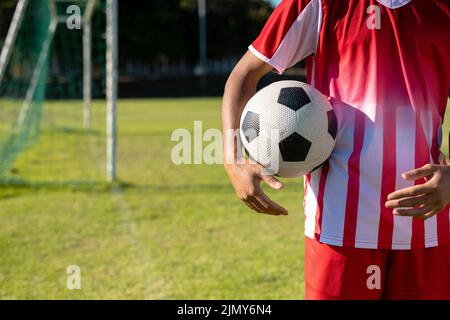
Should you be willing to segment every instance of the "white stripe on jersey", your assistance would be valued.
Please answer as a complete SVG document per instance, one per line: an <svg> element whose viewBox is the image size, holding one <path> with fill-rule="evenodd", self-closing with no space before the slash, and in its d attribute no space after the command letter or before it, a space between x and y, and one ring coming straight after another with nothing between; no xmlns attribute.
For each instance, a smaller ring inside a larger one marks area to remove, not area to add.
<svg viewBox="0 0 450 320"><path fill-rule="evenodd" d="M425 221L425 247L431 247L436 246L438 245L437 228L437 217L435 214L434 216L426 220Z"/></svg>
<svg viewBox="0 0 450 320"><path fill-rule="evenodd" d="M305 203L305 207L304 212L306 217L305 222L305 235L312 239L316 238L315 237L315 221L317 209L317 198L319 186L320 176L322 169L322 168L316 170L310 174L311 176L310 183L305 185L307 186L306 192Z"/></svg>
<svg viewBox="0 0 450 320"><path fill-rule="evenodd" d="M415 168L415 135L410 133L415 131L415 126L416 116L415 111L409 107L400 108L397 108L396 123L396 176L401 178L401 174ZM412 229L412 217L404 217L394 215L394 225L392 249L411 249ZM396 181L396 190L398 190L409 187L414 185L414 182L399 178Z"/></svg>
<svg viewBox="0 0 450 320"><path fill-rule="evenodd" d="M360 178L359 203L357 217L357 222L355 242L355 247L364 248L377 248L378 244L378 229L380 217L380 205L379 201L381 192L380 186L382 177L383 137L383 119L382 110L380 107L376 114L376 123L372 122L369 118L365 118L365 123L364 142L360 158ZM366 227L371 225L371 229Z"/></svg>
<svg viewBox="0 0 450 320"><path fill-rule="evenodd" d="M438 245L437 232L437 217L436 215L426 220L425 221L425 247L432 247ZM429 151L431 150L433 138L433 116L432 112L428 111L423 111L420 113L421 117L421 124L423 128L427 142ZM433 158L430 151L430 163L434 163Z"/></svg>
<svg viewBox="0 0 450 320"><path fill-rule="evenodd" d="M321 234L320 238L326 238L326 242L335 245L341 246L343 241L348 180L348 160L353 150L353 144L355 109L347 105L338 102L333 104L334 110L340 126L336 140L336 145L330 160L330 164L325 186L324 195L324 206L323 210ZM333 206L328 205L333 203Z"/></svg>

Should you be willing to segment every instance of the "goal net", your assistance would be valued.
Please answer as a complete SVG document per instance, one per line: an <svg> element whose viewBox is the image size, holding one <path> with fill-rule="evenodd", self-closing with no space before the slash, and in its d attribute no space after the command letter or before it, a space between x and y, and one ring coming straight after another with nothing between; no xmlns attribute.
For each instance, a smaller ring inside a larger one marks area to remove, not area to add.
<svg viewBox="0 0 450 320"><path fill-rule="evenodd" d="M107 112L115 112L116 95L107 92L112 88L116 91L114 72L115 65L114 38L108 35L113 29L107 23L115 20L110 18L117 6L116 0L18 0L11 13L11 23L6 36L0 39L1 52L0 67L0 179L10 181L70 181L80 182L105 180L105 171L108 167L108 177L111 181L115 175L115 113L107 117ZM105 98L109 99L107 110Z"/></svg>

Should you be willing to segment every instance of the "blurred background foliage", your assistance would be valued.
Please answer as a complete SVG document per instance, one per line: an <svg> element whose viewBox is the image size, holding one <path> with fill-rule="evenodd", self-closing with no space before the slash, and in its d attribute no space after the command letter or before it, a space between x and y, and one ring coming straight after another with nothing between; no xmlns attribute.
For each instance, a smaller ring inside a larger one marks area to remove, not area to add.
<svg viewBox="0 0 450 320"><path fill-rule="evenodd" d="M227 77L238 60L257 36L273 10L274 2L265 0L206 0L207 22L207 75L200 77L198 72L199 60L199 31L198 0L119 0L119 87L120 97L200 96L216 96L221 94ZM16 4L18 0L0 0L0 47L6 35ZM47 90L47 98L52 98L52 91ZM78 38L82 39L80 30Z"/></svg>
<svg viewBox="0 0 450 320"><path fill-rule="evenodd" d="M198 61L198 23L197 0L123 0L119 2L120 40L120 62L122 66L127 60L132 60L149 63L159 59L174 61L184 60L193 63ZM262 0L207 0L208 48L208 58L221 58L232 55L240 55L257 35L273 9L270 3ZM4 41L17 0L0 0L0 41Z"/></svg>

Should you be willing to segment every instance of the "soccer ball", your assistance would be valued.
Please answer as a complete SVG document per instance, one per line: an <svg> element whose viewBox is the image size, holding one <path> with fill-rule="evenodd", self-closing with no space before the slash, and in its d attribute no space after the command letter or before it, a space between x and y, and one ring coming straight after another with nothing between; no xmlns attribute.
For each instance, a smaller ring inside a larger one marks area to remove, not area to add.
<svg viewBox="0 0 450 320"><path fill-rule="evenodd" d="M288 178L302 176L320 167L330 156L334 148L337 131L337 123L335 114L329 100L318 91L309 85L298 81L280 81L271 84L258 92L251 98L245 107L241 117L240 126L240 137L248 156L266 168L270 174Z"/></svg>

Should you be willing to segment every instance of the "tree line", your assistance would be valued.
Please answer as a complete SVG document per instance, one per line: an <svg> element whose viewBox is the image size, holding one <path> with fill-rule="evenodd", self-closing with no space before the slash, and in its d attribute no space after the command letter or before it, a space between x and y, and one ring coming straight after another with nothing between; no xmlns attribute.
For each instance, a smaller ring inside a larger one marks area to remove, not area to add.
<svg viewBox="0 0 450 320"><path fill-rule="evenodd" d="M199 41L198 24L197 0L120 0L119 5L119 36L120 64L129 61L139 61L143 63L148 63L163 59L167 61L185 61L189 63L196 63L198 59L198 45ZM273 9L267 1L261 0L207 0L207 29L208 57L215 59L242 54L246 48L258 34ZM17 0L0 0L0 45L2 45L8 29Z"/></svg>

